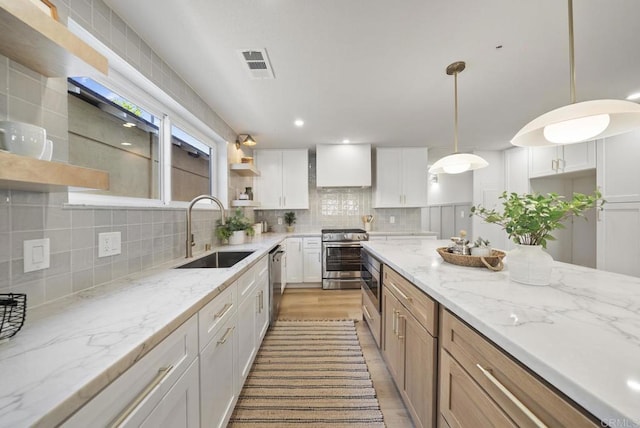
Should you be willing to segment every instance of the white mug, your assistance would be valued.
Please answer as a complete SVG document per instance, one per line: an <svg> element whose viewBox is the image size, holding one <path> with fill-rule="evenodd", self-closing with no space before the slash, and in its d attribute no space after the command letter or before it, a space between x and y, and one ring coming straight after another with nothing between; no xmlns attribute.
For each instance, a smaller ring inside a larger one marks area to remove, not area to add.
<svg viewBox="0 0 640 428"><path fill-rule="evenodd" d="M8 151L14 154L42 159L47 156L51 157L52 145L47 142L45 129L41 127L27 123L8 121L0 121L0 149Z"/></svg>

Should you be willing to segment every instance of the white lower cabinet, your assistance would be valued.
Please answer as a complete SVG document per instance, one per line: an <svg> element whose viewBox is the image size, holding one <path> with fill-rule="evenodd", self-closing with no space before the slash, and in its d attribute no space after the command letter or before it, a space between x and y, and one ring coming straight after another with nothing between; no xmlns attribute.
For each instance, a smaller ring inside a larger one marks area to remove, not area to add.
<svg viewBox="0 0 640 428"><path fill-rule="evenodd" d="M144 428L196 428L200 426L199 380L198 361L195 360L177 382L173 386L139 427Z"/></svg>
<svg viewBox="0 0 640 428"><path fill-rule="evenodd" d="M238 311L238 343L239 383L240 389L249 373L255 356L269 325L269 294L268 257L265 256L240 279L239 284L243 279L245 283L250 284L249 288L245 290L239 304Z"/></svg>
<svg viewBox="0 0 640 428"><path fill-rule="evenodd" d="M237 316L235 313L200 353L201 419L203 427L224 427L228 422L238 397L239 386L238 362L235 358L238 352Z"/></svg>
<svg viewBox="0 0 640 428"><path fill-rule="evenodd" d="M238 397L269 324L269 290L268 257L265 256L193 316L162 341L61 425L66 428L105 427L163 427L170 428L225 427L229 421Z"/></svg>
<svg viewBox="0 0 640 428"><path fill-rule="evenodd" d="M287 239L286 243L287 263L287 283L301 283L322 282L322 268L321 237L294 237Z"/></svg>
<svg viewBox="0 0 640 428"><path fill-rule="evenodd" d="M199 413L199 397L197 373L198 347L198 328L197 317L193 316L108 386L64 423L62 427L101 427L106 426L129 427L149 426L196 427L200 426ZM176 421L176 425L155 425L148 421L156 421L162 415L170 414L171 419Z"/></svg>

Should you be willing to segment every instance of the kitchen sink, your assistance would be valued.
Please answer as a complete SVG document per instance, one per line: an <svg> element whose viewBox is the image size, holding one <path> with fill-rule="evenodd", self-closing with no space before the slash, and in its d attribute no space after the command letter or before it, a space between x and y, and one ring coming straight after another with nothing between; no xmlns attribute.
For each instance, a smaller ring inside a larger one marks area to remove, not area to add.
<svg viewBox="0 0 640 428"><path fill-rule="evenodd" d="M188 268L228 268L233 266L253 253L253 251L223 251L213 253L183 265L176 267L177 269Z"/></svg>

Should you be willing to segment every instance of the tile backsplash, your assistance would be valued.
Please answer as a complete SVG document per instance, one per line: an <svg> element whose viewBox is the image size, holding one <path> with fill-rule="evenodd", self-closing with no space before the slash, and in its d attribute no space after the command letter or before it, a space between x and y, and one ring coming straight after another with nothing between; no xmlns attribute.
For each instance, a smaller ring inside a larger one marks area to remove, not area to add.
<svg viewBox="0 0 640 428"><path fill-rule="evenodd" d="M294 211L296 215L296 231L306 232L317 231L323 228L363 228L363 222L362 217L369 214L374 216L371 231L406 232L414 232L422 229L421 208L392 208L378 209L372 208L373 193L372 188L316 188L316 158L315 153L309 153L309 160L310 165L309 174L309 210L255 210L255 217L257 221L266 220L271 231L284 232L286 225L278 225L278 219L283 219L285 211ZM391 224L390 217L394 217L395 222Z"/></svg>
<svg viewBox="0 0 640 428"><path fill-rule="evenodd" d="M110 281L184 256L186 241L186 218L184 209L83 208L65 206L67 193L44 193L0 190L0 292L28 293L28 306L32 307L84 289ZM50 238L50 268L24 273L23 242L28 240ZM193 210L193 231L197 250L202 250L205 245L215 243L214 230L215 221L220 217L219 212L210 210ZM105 232L121 232L121 254L98 258L98 234Z"/></svg>

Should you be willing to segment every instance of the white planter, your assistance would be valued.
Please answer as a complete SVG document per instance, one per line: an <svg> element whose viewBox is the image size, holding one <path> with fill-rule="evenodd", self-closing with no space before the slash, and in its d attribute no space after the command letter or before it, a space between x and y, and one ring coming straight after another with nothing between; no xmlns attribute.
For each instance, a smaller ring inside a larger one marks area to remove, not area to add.
<svg viewBox="0 0 640 428"><path fill-rule="evenodd" d="M517 245L516 248L508 253L505 262L508 268L510 279L517 282L530 285L548 285L550 282L553 259L550 255L543 250L542 246L524 245Z"/></svg>
<svg viewBox="0 0 640 428"><path fill-rule="evenodd" d="M486 257L491 256L493 250L489 247L472 247L471 250L471 255L473 256Z"/></svg>
<svg viewBox="0 0 640 428"><path fill-rule="evenodd" d="M245 231L243 230L241 231L236 231L232 232L232 234L229 238L229 245L236 245L243 244L245 241Z"/></svg>

